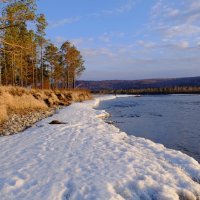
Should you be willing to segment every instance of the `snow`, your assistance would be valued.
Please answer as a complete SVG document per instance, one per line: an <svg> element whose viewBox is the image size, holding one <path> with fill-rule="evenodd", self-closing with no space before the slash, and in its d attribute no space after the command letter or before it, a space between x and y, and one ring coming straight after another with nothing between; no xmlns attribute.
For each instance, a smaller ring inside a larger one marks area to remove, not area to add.
<svg viewBox="0 0 200 200"><path fill-rule="evenodd" d="M38 200L42 199L47 200L64 200L68 199L75 200L108 200L106 199L117 200L128 199L157 200L186 199L191 200L200 199L200 164L192 158L178 151L167 149L162 145L154 143L149 140L128 135L112 125L106 124L102 118L109 115L104 111L100 111L93 109L98 105L99 101L109 99L116 98L113 96L104 96L82 103L76 103L61 110L56 114L39 122L34 126L17 135L0 138L0 200ZM53 120L59 120L68 124L52 125L48 124Z"/></svg>

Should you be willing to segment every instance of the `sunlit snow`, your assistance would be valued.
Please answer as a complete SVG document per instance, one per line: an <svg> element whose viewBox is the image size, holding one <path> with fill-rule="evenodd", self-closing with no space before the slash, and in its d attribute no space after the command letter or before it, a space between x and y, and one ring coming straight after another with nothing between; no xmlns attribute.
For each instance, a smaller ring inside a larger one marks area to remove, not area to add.
<svg viewBox="0 0 200 200"><path fill-rule="evenodd" d="M81 200L85 199L89 200L102 199L100 200L115 199L121 200L124 199L149 199L166 200L177 199L200 199L200 164L192 158L178 151L167 149L162 145L154 143L145 139L132 136L128 136L112 125L106 124L102 118L109 114L104 111L98 111L93 108L98 105L100 100L115 98L114 96L104 96L82 103L76 103L61 110L56 114L39 122L22 133L12 136L0 138L0 200L37 200L41 199L48 200L64 200L68 199ZM68 124L52 125L48 124L53 120L59 120Z"/></svg>

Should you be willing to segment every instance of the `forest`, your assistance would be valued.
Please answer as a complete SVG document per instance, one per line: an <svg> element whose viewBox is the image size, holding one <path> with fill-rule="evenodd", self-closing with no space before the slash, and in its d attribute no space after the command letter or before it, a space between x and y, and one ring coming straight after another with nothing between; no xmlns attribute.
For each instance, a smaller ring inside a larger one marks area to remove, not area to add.
<svg viewBox="0 0 200 200"><path fill-rule="evenodd" d="M200 94L200 88L199 86L193 87L195 86L183 87L175 86L175 87L157 88L153 88L137 89L113 90L103 90L93 91L93 93L111 94L122 94L145 95L159 95L176 94Z"/></svg>
<svg viewBox="0 0 200 200"><path fill-rule="evenodd" d="M59 47L46 38L46 29L48 25L45 15L37 12L37 7L36 0L0 0L0 85L7 85L45 89L58 89L75 88L75 82L77 77L85 70L83 58L80 51L69 41L65 42Z"/></svg>

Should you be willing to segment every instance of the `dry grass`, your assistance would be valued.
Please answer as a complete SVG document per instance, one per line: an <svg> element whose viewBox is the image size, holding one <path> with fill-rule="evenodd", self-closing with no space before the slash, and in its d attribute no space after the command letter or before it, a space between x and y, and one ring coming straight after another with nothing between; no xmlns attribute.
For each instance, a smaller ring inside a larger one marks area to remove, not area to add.
<svg viewBox="0 0 200 200"><path fill-rule="evenodd" d="M91 99L90 92L87 90L82 90L78 89L74 90L54 90L56 91L51 90L29 89L19 87L5 86L1 86L0 89L0 124L6 120L8 119L9 115L14 113L17 114L21 114L37 110L48 110L49 108L50 107L60 105L68 105L73 101L75 102L84 100Z"/></svg>
<svg viewBox="0 0 200 200"><path fill-rule="evenodd" d="M29 109L33 110L38 109L43 109L41 110L47 109L47 105L42 101L40 101L36 99L31 95L30 94L28 95L24 94L26 95L19 96L15 96L14 99L13 97L14 103L11 108L14 110L22 110Z"/></svg>
<svg viewBox="0 0 200 200"><path fill-rule="evenodd" d="M37 100L33 95L25 93L23 94L17 95L13 95L13 93L8 93L10 92L6 91L2 93L1 92L0 99L0 105L4 105L6 107L11 110L17 110L34 109L46 109L47 107L47 105L42 101Z"/></svg>
<svg viewBox="0 0 200 200"><path fill-rule="evenodd" d="M7 120L8 118L7 109L5 105L0 105L0 124Z"/></svg>
<svg viewBox="0 0 200 200"><path fill-rule="evenodd" d="M15 87L0 87L0 124L1 124L9 118L9 115L14 113L17 114L21 114L29 112L35 110L46 110L49 108L48 107L43 100L39 100L34 97L31 93L30 90L27 90L23 88Z"/></svg>

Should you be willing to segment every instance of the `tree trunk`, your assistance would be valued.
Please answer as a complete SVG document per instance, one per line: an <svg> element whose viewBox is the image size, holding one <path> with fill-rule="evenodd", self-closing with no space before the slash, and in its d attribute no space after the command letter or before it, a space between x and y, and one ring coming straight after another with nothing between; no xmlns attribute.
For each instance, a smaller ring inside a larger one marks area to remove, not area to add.
<svg viewBox="0 0 200 200"><path fill-rule="evenodd" d="M22 51L20 56L22 56L20 58L21 60L20 73L21 86L23 87L23 66L22 55Z"/></svg>
<svg viewBox="0 0 200 200"><path fill-rule="evenodd" d="M41 89L43 89L44 80L43 75L43 42L41 42Z"/></svg>
<svg viewBox="0 0 200 200"><path fill-rule="evenodd" d="M73 87L75 90L75 72L74 70L73 81Z"/></svg>

